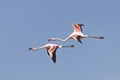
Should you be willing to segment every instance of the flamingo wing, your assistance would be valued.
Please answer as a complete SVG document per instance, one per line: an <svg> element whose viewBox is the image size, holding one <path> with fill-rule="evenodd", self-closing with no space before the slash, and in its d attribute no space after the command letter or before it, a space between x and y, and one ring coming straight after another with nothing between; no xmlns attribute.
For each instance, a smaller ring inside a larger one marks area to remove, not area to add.
<svg viewBox="0 0 120 80"><path fill-rule="evenodd" d="M51 46L48 50L47 52L49 56L50 56L54 63L56 62L56 54L57 46Z"/></svg>
<svg viewBox="0 0 120 80"><path fill-rule="evenodd" d="M72 26L74 27L74 31L77 32L82 32L82 28L80 24L73 24Z"/></svg>

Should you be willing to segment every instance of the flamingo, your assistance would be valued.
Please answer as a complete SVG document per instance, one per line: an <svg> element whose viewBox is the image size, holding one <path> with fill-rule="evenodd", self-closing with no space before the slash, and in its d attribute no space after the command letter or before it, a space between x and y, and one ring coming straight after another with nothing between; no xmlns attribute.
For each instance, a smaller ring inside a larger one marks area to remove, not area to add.
<svg viewBox="0 0 120 80"><path fill-rule="evenodd" d="M74 45L69 45L65 46L56 44L54 44L50 43L52 44L47 44L43 46L35 48L30 48L27 50L33 50L31 51L39 50L45 48L46 48L48 54L51 58L54 63L56 63L56 52L57 48L70 47L74 47Z"/></svg>
<svg viewBox="0 0 120 80"><path fill-rule="evenodd" d="M100 39L104 39L104 37L102 36L94 36L84 35L82 31L82 26L84 26L84 24L72 24L72 25L74 29L73 33L68 36L68 37L64 39L58 38L51 38L47 40L50 41L57 41L58 40L63 42L69 40L69 39L73 39L81 43L82 45L82 43L81 39L86 38L93 38Z"/></svg>

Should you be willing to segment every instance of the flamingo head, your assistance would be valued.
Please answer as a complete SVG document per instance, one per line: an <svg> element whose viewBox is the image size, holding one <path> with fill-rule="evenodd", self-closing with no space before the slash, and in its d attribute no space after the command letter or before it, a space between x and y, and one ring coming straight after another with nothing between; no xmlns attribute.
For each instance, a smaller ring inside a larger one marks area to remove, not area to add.
<svg viewBox="0 0 120 80"><path fill-rule="evenodd" d="M52 38L48 39L48 41L56 41L58 39L56 38Z"/></svg>
<svg viewBox="0 0 120 80"><path fill-rule="evenodd" d="M35 48L30 48L27 50L35 50Z"/></svg>

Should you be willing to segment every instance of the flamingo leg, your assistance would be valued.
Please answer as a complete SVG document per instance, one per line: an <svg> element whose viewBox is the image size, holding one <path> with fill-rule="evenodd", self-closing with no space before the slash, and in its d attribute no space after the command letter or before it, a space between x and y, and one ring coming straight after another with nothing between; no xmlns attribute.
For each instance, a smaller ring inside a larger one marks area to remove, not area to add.
<svg viewBox="0 0 120 80"><path fill-rule="evenodd" d="M104 39L104 37L102 36L88 36L88 38L95 38L100 39Z"/></svg>

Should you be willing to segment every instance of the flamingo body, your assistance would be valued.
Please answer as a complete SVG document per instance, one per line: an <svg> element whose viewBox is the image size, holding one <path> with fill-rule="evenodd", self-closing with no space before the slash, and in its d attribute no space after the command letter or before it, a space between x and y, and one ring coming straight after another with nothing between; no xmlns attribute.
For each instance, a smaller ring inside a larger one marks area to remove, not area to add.
<svg viewBox="0 0 120 80"><path fill-rule="evenodd" d="M30 48L27 50L33 50L31 51L38 50L39 50L43 48L46 48L48 55L50 56L54 63L56 63L56 51L58 48L69 47L74 47L74 45L69 45L65 46L56 44L47 44L41 47L35 48Z"/></svg>
<svg viewBox="0 0 120 80"><path fill-rule="evenodd" d="M69 40L69 39L73 39L81 43L82 45L82 43L81 39L86 38L91 38L104 39L104 37L102 36L92 36L84 35L82 31L82 26L85 26L82 24L72 24L72 25L74 29L73 33L69 35L66 39L56 38L51 38L47 41L55 41L59 40L60 41L64 41L62 42Z"/></svg>

